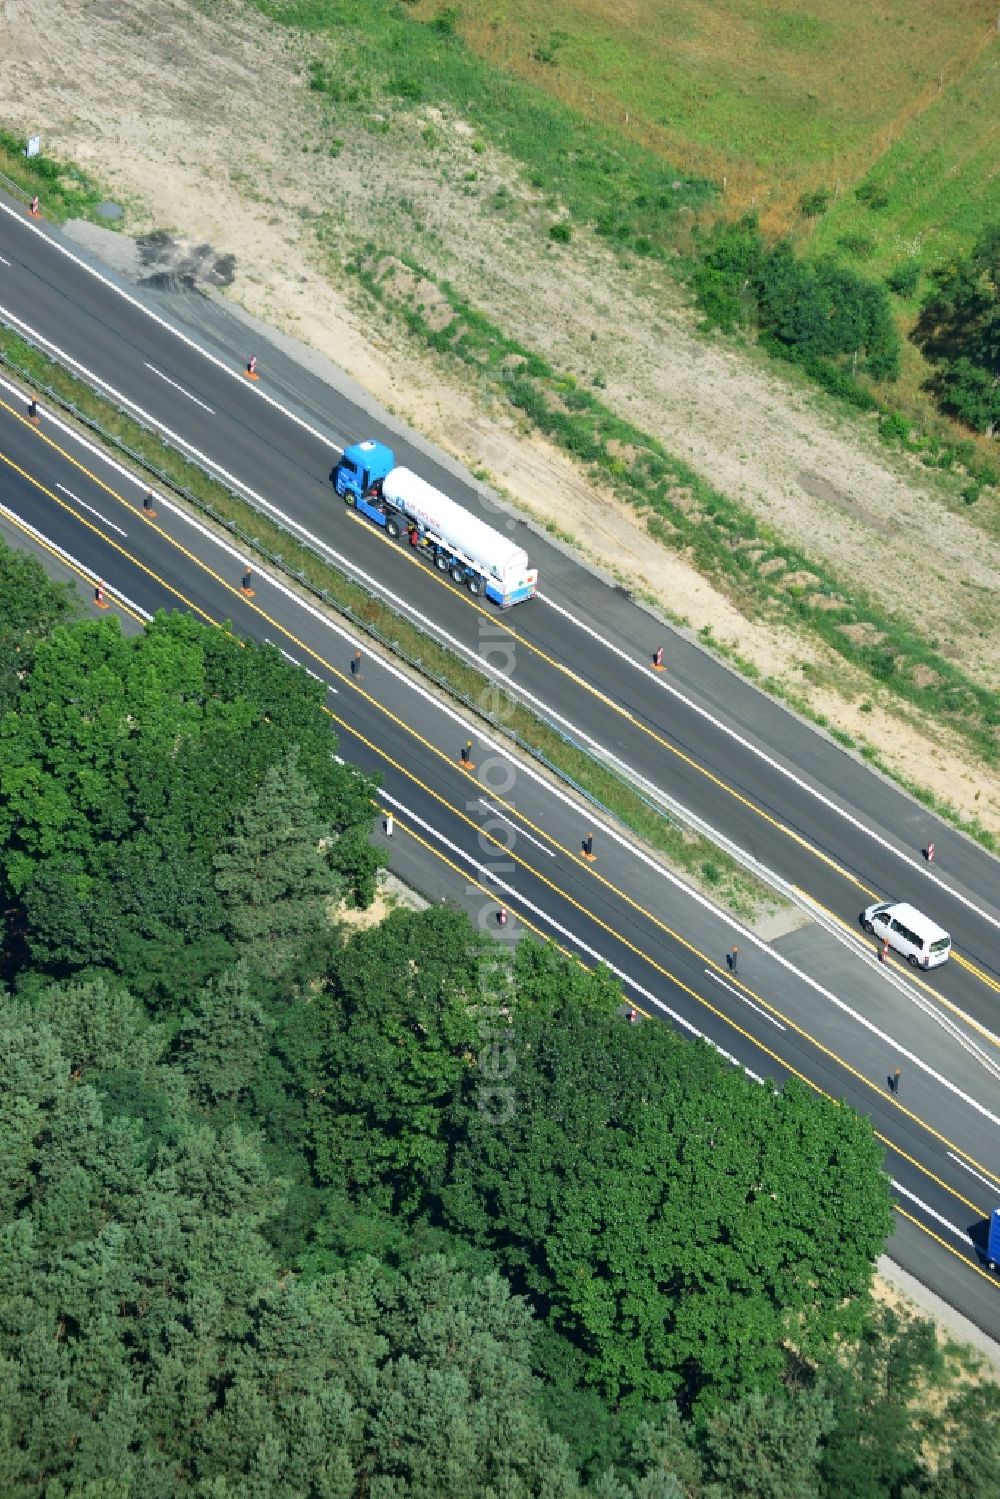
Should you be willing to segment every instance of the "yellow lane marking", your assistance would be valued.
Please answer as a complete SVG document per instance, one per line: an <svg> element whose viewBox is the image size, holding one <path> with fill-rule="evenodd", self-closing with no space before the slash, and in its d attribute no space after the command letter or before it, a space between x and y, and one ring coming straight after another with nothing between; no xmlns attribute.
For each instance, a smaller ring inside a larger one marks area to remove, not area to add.
<svg viewBox="0 0 1000 1499"><path fill-rule="evenodd" d="M953 949L951 956L952 960L971 974L981 982L996 992L1000 994L1000 980L999 980Z"/></svg>
<svg viewBox="0 0 1000 1499"><path fill-rule="evenodd" d="M537 646L492 612L485 609L465 593L450 587L449 593L541 660L609 708L679 760L865 893L877 899L877 894L830 856L826 855L805 837L767 812L753 801L679 748L628 710L589 683L577 673ZM431 576L440 587L449 588L443 576L400 549L375 525L348 508L345 512L359 525L365 526L385 545L396 551L410 564Z"/></svg>
<svg viewBox="0 0 1000 1499"><path fill-rule="evenodd" d="M29 484L52 501L80 524L96 535L103 543L111 548L185 604L191 611L209 623L217 623L209 615L172 585L167 584L155 571L142 562L129 551L108 536L95 524L79 514L79 512L0 450L0 461L23 478ZM192 561L197 560L182 547L178 547ZM88 576L81 572L80 576Z"/></svg>
<svg viewBox="0 0 1000 1499"><path fill-rule="evenodd" d="M52 545L43 537L34 533L17 515L8 510L6 519L24 535L27 540L45 550L61 565L89 584L93 581L91 575ZM147 621L145 617L120 600L115 599L114 608L129 616L145 628Z"/></svg>
<svg viewBox="0 0 1000 1499"><path fill-rule="evenodd" d="M506 896L502 899L407 824L394 813L396 828L419 843L424 849L446 865L469 885L475 886L499 905L503 904L519 923L533 932L544 942L551 942L568 958L572 959L586 967L578 956L547 935L542 929L530 921L514 907L506 905Z"/></svg>
<svg viewBox="0 0 1000 1499"><path fill-rule="evenodd" d="M754 1046L765 1055L824 1097L833 1097L816 1084L697 992L590 910L555 884L520 857L512 855L497 839L489 839L510 857L516 857L517 862L555 894L620 942L638 957ZM343 682L353 686L366 700L432 753L457 769L457 762L453 762L427 740L361 688L346 674L333 666L323 657L258 605L246 599L241 590L229 583L199 558L157 526L152 526L165 541L183 555L197 568L208 575L221 587L237 598L248 608ZM441 796L337 715L330 713L331 718L370 748L372 752L392 765L398 772L411 780L460 820L465 822L481 835L483 831L479 824L453 807ZM796 1033L857 1080L873 1091L878 1087L838 1055L765 1001L760 1000L764 1007L781 1017ZM95 534L153 578L167 591L182 601L214 627L222 629L223 624L189 602L185 596L115 542L111 542L94 526L90 526ZM977 1161L931 1126L914 1115L904 1110L915 1123L979 1169L986 1170ZM56 496L0 453L0 456L37 488L77 519L77 513ZM690 951L719 972L718 966L669 928L663 927ZM93 478L111 496L126 504L109 486L93 476L77 460L69 459L82 472ZM629 897L622 895L625 900L655 924L664 925ZM616 887L594 874L614 892ZM754 991L747 989L755 998L759 998ZM549 837L556 847L562 846ZM49 442L59 452L56 444Z"/></svg>
<svg viewBox="0 0 1000 1499"><path fill-rule="evenodd" d="M923 976L923 971L907 963L904 971L909 982L923 990L945 1009L951 1011L955 1016L992 1046L1000 1045L997 1036L951 1001L932 987ZM801 895L849 934L856 937L853 927L836 913L824 905L808 892L799 890ZM992 987L1000 990L1000 986L990 976L983 973L973 965L952 951L952 960L959 963ZM885 961L889 964L892 960L891 952ZM893 964L902 968L902 963Z"/></svg>
<svg viewBox="0 0 1000 1499"><path fill-rule="evenodd" d="M929 1236L950 1253L961 1260L966 1267L974 1271L996 1288L998 1284L996 1276L986 1270L974 1260L967 1257L961 1250L957 1249L933 1230L924 1224L911 1213L897 1203L892 1205L895 1212Z"/></svg>
<svg viewBox="0 0 1000 1499"><path fill-rule="evenodd" d="M492 843L563 900L607 932L642 960L779 1065L803 1081L820 1095L836 1102L833 1097L687 984L544 875L489 834L484 834ZM440 804L458 820L465 823L483 836L481 827L413 773L342 718L331 712L330 718L378 757ZM834 1051L760 997L748 985L738 985L774 1014L779 1015L797 1035L871 1092L883 1097L882 1088ZM980 1171L993 1177L989 1169L920 1117L897 1103L895 1107L918 1127ZM873 1131L881 1143L905 1159L924 1175L974 1211L979 1212L979 1208L877 1130L873 1125ZM703 954L680 937L683 945L701 959ZM705 959L713 968L718 966Z"/></svg>

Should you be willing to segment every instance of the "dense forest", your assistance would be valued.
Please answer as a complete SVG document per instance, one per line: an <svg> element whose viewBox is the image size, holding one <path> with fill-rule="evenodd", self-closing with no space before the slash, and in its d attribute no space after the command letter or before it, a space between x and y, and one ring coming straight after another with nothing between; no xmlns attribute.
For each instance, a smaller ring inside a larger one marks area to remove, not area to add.
<svg viewBox="0 0 1000 1499"><path fill-rule="evenodd" d="M50 583L34 561L0 548L0 873L4 918L0 1111L0 1490L6 1497L259 1496L599 1496L603 1499L723 1499L737 1495L986 1499L1000 1491L997 1387L945 1380L946 1360L931 1325L880 1309L869 1297L872 1268L892 1223L880 1150L867 1120L792 1083L776 1092L658 1024L625 1024L617 984L533 942L509 951L453 909L395 910L375 926L351 928L342 913L372 900L381 858L369 841L374 784L338 760L320 685L277 653L172 614L127 637L114 619L79 619L70 589Z"/></svg>

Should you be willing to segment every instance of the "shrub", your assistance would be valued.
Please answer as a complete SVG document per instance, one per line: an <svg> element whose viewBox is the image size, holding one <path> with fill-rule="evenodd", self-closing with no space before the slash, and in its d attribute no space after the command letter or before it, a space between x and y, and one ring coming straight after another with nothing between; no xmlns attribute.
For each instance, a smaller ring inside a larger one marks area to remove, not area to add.
<svg viewBox="0 0 1000 1499"><path fill-rule="evenodd" d="M888 204L889 198L886 189L870 179L865 179L858 187L855 194L858 200L870 209L876 210L884 209Z"/></svg>
<svg viewBox="0 0 1000 1499"><path fill-rule="evenodd" d="M455 36L457 22L460 16L460 10L455 6L446 6L439 10L430 23L431 28L440 35L451 38Z"/></svg>
<svg viewBox="0 0 1000 1499"><path fill-rule="evenodd" d="M890 411L883 414L879 421L880 432L884 438L899 441L905 444L910 440L911 432L909 421L900 413L896 411Z"/></svg>
<svg viewBox="0 0 1000 1499"><path fill-rule="evenodd" d="M569 244L572 234L571 226L566 220L560 220L549 226L549 237L554 241L561 244Z"/></svg>
<svg viewBox="0 0 1000 1499"><path fill-rule="evenodd" d="M531 55L532 59L541 63L551 66L557 62L557 54L569 39L568 33L558 30L553 30L550 34L546 43L539 42L532 50Z"/></svg>
<svg viewBox="0 0 1000 1499"><path fill-rule="evenodd" d="M892 292L902 297L911 297L915 292L921 276L921 267L916 261L908 261L896 267L887 274L885 278L887 285Z"/></svg>
<svg viewBox="0 0 1000 1499"><path fill-rule="evenodd" d="M818 217L825 213L829 206L831 196L829 190L822 188L803 193L799 201L799 209L801 214L806 217Z"/></svg>
<svg viewBox="0 0 1000 1499"><path fill-rule="evenodd" d="M1000 385L989 370L964 356L944 366L934 383L940 406L977 431L991 434L1000 424Z"/></svg>
<svg viewBox="0 0 1000 1499"><path fill-rule="evenodd" d="M389 87L389 92L405 100L412 102L419 102L423 96L422 86L418 80L406 75L397 75L390 80Z"/></svg>
<svg viewBox="0 0 1000 1499"><path fill-rule="evenodd" d="M841 236L839 242L841 246L851 254L861 259L870 259L875 247L872 237L858 231L851 231Z"/></svg>

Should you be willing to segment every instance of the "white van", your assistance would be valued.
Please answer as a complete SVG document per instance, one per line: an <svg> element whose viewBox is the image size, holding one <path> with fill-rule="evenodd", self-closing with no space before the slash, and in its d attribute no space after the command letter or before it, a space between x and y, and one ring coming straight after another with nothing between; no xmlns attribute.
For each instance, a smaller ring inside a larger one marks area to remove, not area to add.
<svg viewBox="0 0 1000 1499"><path fill-rule="evenodd" d="M951 948L951 939L948 933L909 904L901 902L879 902L868 907L861 916L862 924L866 930L907 958L911 965L925 969L939 966L947 961Z"/></svg>

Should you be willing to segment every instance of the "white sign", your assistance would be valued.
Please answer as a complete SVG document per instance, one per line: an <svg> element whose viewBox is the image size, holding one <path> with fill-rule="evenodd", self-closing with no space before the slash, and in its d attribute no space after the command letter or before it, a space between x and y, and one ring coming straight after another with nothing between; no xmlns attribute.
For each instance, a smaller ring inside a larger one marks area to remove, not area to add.
<svg viewBox="0 0 1000 1499"><path fill-rule="evenodd" d="M40 153L40 135L36 134L28 138L25 150L25 155L30 158L36 156Z"/></svg>

